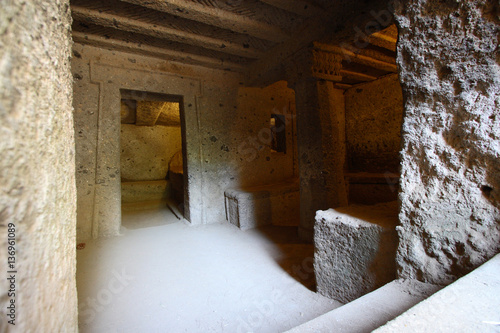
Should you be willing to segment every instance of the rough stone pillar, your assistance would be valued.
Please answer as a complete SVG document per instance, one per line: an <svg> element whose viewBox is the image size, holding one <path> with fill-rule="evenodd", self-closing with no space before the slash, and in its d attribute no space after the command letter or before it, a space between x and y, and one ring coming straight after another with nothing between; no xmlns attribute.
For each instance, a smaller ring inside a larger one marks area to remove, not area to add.
<svg viewBox="0 0 500 333"><path fill-rule="evenodd" d="M76 283L76 198L75 175L75 146L73 126L72 87L73 79L70 72L71 40L71 20L69 0L40 1L28 0L24 1L2 1L0 9L0 231L0 270L2 274L0 281L0 333L27 332L78 332L78 311Z"/></svg>
<svg viewBox="0 0 500 333"><path fill-rule="evenodd" d="M400 278L415 278L428 282L446 284L477 267L500 250L500 70L498 48L499 26L498 1L450 1L410 0L395 8L395 16L399 26L398 61L405 104L405 115L402 134L403 141L401 183L400 242L397 259Z"/></svg>
<svg viewBox="0 0 500 333"><path fill-rule="evenodd" d="M298 153L300 184L300 217L299 234L301 239L312 242L316 211L347 205L347 196L344 178L345 150L345 112L343 91L334 88L334 81L340 80L340 57L336 54L313 50L304 51L296 57L289 78L289 83L295 90L296 96Z"/></svg>

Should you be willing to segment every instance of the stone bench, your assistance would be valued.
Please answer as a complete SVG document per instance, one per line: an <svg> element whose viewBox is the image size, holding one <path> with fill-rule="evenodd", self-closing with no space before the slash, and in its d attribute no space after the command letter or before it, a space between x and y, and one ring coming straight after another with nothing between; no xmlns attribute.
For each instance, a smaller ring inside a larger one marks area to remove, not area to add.
<svg viewBox="0 0 500 333"><path fill-rule="evenodd" d="M317 291L322 295L346 303L380 287L396 278L396 253L398 241L396 230L398 222L398 202L391 202L368 206L355 205L317 212L314 233L315 252L314 263L317 285Z"/></svg>
<svg viewBox="0 0 500 333"><path fill-rule="evenodd" d="M229 222L243 230L246 230L260 226L268 225L289 226L298 226L300 217L299 211L300 201L298 180L294 179L288 182L259 186L231 189L225 190L226 218Z"/></svg>

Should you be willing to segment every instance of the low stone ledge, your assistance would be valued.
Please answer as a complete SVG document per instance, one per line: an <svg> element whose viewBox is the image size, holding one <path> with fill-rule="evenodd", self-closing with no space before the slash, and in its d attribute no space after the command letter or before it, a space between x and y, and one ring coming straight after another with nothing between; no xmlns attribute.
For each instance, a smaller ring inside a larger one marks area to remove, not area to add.
<svg viewBox="0 0 500 333"><path fill-rule="evenodd" d="M395 279L396 275L396 265L395 260L398 240L395 228L398 222L398 202L391 202L369 206L351 206L317 212L314 237L315 249L314 263L318 293L341 302L347 303Z"/></svg>
<svg viewBox="0 0 500 333"><path fill-rule="evenodd" d="M413 332L500 332L500 296L500 254L497 255L481 266L438 292L380 328L373 332L382 333Z"/></svg>

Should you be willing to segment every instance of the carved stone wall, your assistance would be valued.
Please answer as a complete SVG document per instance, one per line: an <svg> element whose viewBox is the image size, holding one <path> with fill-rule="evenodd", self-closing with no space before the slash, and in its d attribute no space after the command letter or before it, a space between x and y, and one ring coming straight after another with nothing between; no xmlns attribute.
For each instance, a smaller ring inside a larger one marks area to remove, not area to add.
<svg viewBox="0 0 500 333"><path fill-rule="evenodd" d="M0 207L0 268L2 275L0 282L0 332L77 332L76 253L75 231L76 225L75 154L72 106L72 79L70 71L71 41L69 0L41 1L27 0L23 1L2 1L0 11Z"/></svg>
<svg viewBox="0 0 500 333"><path fill-rule="evenodd" d="M233 73L192 66L183 65L154 58L110 51L74 43L72 66L74 78L74 90L78 207L77 238L82 241L92 237L118 234L120 222L120 89L182 96L187 132L184 139L188 153L188 190L191 224L220 223L225 221L224 191L228 188L242 187L278 183L297 175L297 157L295 143L295 107L293 90L287 88L285 82L279 82L264 89L243 87L241 77ZM271 114L284 114L286 118L287 153L273 153L269 146L270 120Z"/></svg>
<svg viewBox="0 0 500 333"><path fill-rule="evenodd" d="M499 25L498 1L451 1L411 0L394 10L399 27L398 61L405 106L405 115L402 133L403 144L402 159L400 228L400 242L398 254L399 276L437 283L448 283L483 263L500 250L500 70L498 49Z"/></svg>

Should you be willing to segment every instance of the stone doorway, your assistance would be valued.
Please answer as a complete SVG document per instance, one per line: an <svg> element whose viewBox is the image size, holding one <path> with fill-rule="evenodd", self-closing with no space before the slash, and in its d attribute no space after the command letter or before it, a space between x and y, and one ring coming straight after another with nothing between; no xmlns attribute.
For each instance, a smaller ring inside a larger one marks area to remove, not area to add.
<svg viewBox="0 0 500 333"><path fill-rule="evenodd" d="M156 97L164 95L168 96L167 101L179 103L180 121L182 137L183 166L184 200L184 218L192 224L200 224L204 223L201 170L200 149L200 137L197 102L201 95L201 83L194 79L161 73L152 72L148 70L138 70L100 63L91 63L90 70L91 83L99 85L99 97L97 127L96 166L95 188L93 197L92 232L93 238L102 237L107 237L119 234L121 225L121 168L120 164L121 152L120 146L121 118L121 102L123 98L127 99L126 93L135 92L135 100L150 96Z"/></svg>
<svg viewBox="0 0 500 333"><path fill-rule="evenodd" d="M184 199L183 154L181 114L182 97L171 95L128 90L121 90L121 119L120 158L122 210L136 210L168 206L179 219L183 217Z"/></svg>

